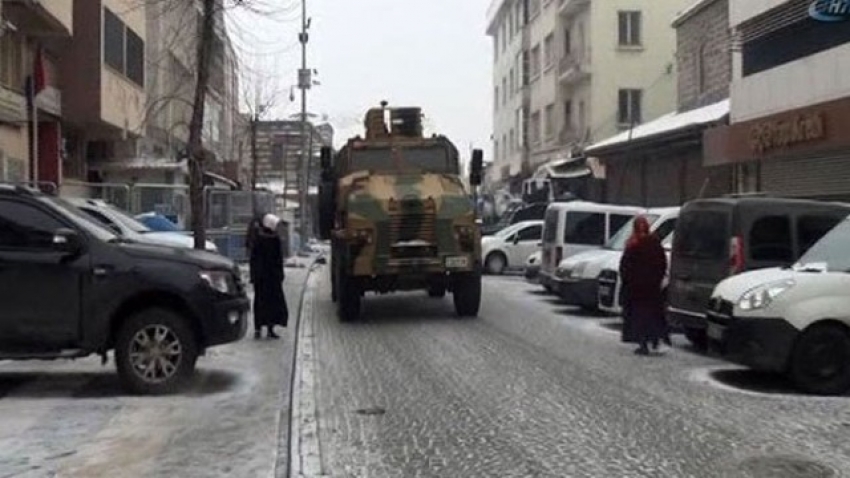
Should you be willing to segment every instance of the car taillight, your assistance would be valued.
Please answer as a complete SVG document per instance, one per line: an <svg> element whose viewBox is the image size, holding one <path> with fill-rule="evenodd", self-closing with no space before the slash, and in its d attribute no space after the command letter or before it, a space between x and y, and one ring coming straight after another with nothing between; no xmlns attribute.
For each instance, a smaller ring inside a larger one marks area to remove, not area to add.
<svg viewBox="0 0 850 478"><path fill-rule="evenodd" d="M730 241L729 261L730 271L730 275L734 275L743 271L744 265L744 254L743 241L740 236L735 236Z"/></svg>

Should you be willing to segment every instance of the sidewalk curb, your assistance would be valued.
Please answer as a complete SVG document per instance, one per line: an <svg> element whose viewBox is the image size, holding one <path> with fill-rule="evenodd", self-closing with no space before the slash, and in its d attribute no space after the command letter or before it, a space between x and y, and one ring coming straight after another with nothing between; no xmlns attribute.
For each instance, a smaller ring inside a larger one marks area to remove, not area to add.
<svg viewBox="0 0 850 478"><path fill-rule="evenodd" d="M303 477L305 470L303 454L302 441L306 441L313 451L307 456L311 470L318 470L308 476L318 476L322 464L319 457L318 426L312 390L313 377L313 356L312 327L313 295L316 280L317 260L322 254L312 257L307 267L308 273L304 281L299 301L298 313L295 321L292 357L292 368L290 380L290 405L288 410L281 410L278 422L278 430L277 437L281 436L287 417L288 447L285 460L282 460L280 455L284 450L279 444L274 473L275 478L291 478ZM302 425L304 421L312 422L311 433L304 433L302 438ZM306 316L308 327L301 327ZM302 394L307 396L302 404ZM301 390L306 385L306 391Z"/></svg>

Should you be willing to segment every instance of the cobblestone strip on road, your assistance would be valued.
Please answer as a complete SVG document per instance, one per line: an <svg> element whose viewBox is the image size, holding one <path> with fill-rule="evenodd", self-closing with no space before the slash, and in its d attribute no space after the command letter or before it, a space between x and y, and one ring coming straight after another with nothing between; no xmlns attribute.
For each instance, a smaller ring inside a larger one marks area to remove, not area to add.
<svg viewBox="0 0 850 478"><path fill-rule="evenodd" d="M318 282L318 274L311 274L306 286L302 300L297 339L294 379L292 387L292 410L290 440L291 467L289 476L295 478L309 478L323 476L319 442L318 422L316 409L315 384L316 377L313 321L314 297Z"/></svg>

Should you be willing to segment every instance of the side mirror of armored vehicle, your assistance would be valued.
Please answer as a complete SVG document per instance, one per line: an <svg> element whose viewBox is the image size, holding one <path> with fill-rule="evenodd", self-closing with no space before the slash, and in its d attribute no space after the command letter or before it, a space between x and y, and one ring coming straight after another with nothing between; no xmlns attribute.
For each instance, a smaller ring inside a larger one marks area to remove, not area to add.
<svg viewBox="0 0 850 478"><path fill-rule="evenodd" d="M472 153L470 173L470 184L474 186L480 185L482 181L483 167L483 151L479 149L474 149Z"/></svg>

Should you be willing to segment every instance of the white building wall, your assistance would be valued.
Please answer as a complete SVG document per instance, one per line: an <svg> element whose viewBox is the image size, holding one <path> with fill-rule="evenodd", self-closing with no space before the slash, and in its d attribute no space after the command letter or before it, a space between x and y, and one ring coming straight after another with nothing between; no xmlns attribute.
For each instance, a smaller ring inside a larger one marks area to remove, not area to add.
<svg viewBox="0 0 850 478"><path fill-rule="evenodd" d="M733 81L731 89L732 106L730 115L732 122L741 122L784 111L850 96L850 44L846 44L758 73L742 78L741 52L733 52ZM772 8L787 2L779 0L731 0L730 5L731 27L735 28L745 21ZM755 4L759 4L762 8L754 8Z"/></svg>
<svg viewBox="0 0 850 478"><path fill-rule="evenodd" d="M557 148L557 126L560 116L557 103L558 95L558 62L560 57L558 53L557 44L558 14L559 2L555 0L540 0L541 5L539 15L530 19L529 30L529 50L532 51L535 47L539 48L540 54L539 74L531 77L531 98L529 116L530 120L537 113L540 118L538 137L534 137L534 131L530 129L531 163L533 168L549 159L547 153L553 149ZM555 111L553 131L552 135L547 135L546 106L553 105ZM553 35L553 54L547 63L545 41L550 34Z"/></svg>

